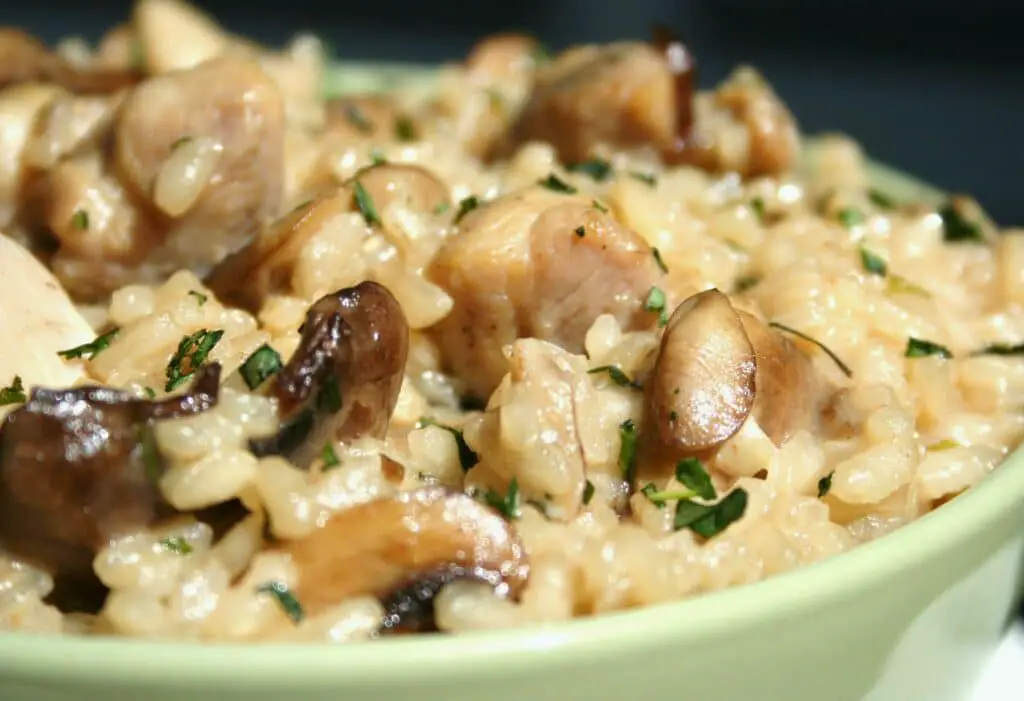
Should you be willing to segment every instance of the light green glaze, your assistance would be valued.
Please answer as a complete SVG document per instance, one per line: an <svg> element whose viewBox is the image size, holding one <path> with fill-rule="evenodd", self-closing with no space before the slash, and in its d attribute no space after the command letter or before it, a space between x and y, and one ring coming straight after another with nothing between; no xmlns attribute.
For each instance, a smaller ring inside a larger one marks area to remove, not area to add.
<svg viewBox="0 0 1024 701"><path fill-rule="evenodd" d="M549 701L618 701L662 696L703 701L961 701L1021 597L1024 578L1024 454L1019 451L980 486L910 526L840 557L756 584L680 602L548 628L446 637L412 637L348 646L198 646L137 641L0 635L0 699L7 701L335 701L355 699L378 701ZM937 192L887 169L878 168L876 183L896 198L935 197Z"/></svg>

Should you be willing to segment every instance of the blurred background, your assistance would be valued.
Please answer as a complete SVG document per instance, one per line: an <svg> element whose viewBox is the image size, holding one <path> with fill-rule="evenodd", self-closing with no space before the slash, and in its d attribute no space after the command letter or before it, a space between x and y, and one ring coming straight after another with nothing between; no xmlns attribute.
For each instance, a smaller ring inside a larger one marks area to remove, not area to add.
<svg viewBox="0 0 1024 701"><path fill-rule="evenodd" d="M806 132L843 131L859 139L871 155L950 190L972 192L1002 225L1024 225L1024 197L1018 196L1018 160L1024 153L1017 131L1024 125L1024 53L1018 49L1024 3L994 0L943 3L909 0L516 0L504 4L477 0L332 0L208 0L197 3L231 29L270 44L281 44L301 30L314 31L326 40L336 58L418 61L456 60L463 57L478 37L495 31L518 30L534 34L555 50L577 42L646 37L651 23L658 20L673 27L691 42L700 63L702 85L711 85L738 62L751 62L761 69L794 111ZM105 29L127 17L130 0L50 0L38 3L6 3L3 22L23 27L51 42L71 33L96 41Z"/></svg>

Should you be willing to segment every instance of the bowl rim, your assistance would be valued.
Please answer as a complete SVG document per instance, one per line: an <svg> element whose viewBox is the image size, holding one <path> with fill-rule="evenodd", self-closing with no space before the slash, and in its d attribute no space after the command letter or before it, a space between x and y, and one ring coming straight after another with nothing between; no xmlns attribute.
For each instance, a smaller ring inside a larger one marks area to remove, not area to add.
<svg viewBox="0 0 1024 701"><path fill-rule="evenodd" d="M983 482L947 504L895 532L834 557L753 583L636 609L542 626L465 633L451 636L407 636L366 644L171 642L149 639L18 633L0 633L0 675L9 680L99 683L112 681L141 686L295 687L297 680L335 679L350 687L380 683L382 675L394 684L461 679L499 670L506 675L576 662L594 664L627 648L637 650L739 633L750 620L772 621L855 597L858 593L972 540L977 534L1007 518L1024 503L1024 449L1013 450ZM870 163L871 181L899 197L935 200L942 196L938 190L886 166ZM382 66L398 75L411 69L423 72L422 65L349 63L334 69L364 74L356 83L362 88ZM395 665L396 656L415 664ZM238 675L238 665L245 665L245 675Z"/></svg>

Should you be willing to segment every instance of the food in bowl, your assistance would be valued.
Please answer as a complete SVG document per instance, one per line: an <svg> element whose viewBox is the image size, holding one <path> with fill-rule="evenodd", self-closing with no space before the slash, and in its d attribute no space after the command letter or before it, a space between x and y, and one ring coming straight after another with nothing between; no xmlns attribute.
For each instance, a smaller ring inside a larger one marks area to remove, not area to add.
<svg viewBox="0 0 1024 701"><path fill-rule="evenodd" d="M696 91L695 63L684 44L659 31L654 41L582 46L549 57L528 37L503 35L482 40L463 63L442 68L427 91L409 83L383 93L322 96L323 50L308 36L279 53L232 36L196 10L173 0L141 0L130 22L111 31L95 49L70 41L52 51L15 29L4 31L2 191L0 402L0 619L5 630L209 641L355 641L397 634L546 624L682 598L755 581L836 555L902 527L982 481L1021 440L1024 388L1024 236L998 230L971 198L905 202L872 188L857 144L838 135L821 142L810 166L796 120L761 75L743 67L710 92Z"/></svg>

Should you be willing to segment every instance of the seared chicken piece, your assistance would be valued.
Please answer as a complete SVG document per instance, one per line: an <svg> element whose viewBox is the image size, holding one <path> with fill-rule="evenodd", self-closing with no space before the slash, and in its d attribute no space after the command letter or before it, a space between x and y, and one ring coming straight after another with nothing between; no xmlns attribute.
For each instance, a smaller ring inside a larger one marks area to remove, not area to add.
<svg viewBox="0 0 1024 701"><path fill-rule="evenodd" d="M133 19L143 62L148 72L157 74L193 68L203 62L219 56L231 45L229 37L214 20L194 6L177 0L141 0L135 7Z"/></svg>
<svg viewBox="0 0 1024 701"><path fill-rule="evenodd" d="M657 316L644 310L644 298L662 275L647 242L582 196L557 192L534 185L491 202L468 214L461 222L461 231L443 245L427 274L454 299L454 309L434 327L434 337L453 372L466 382L469 390L477 397L488 397L507 370L503 348L520 337L551 341L574 353L582 352L584 335L598 316L611 313L625 330L651 327Z"/></svg>

